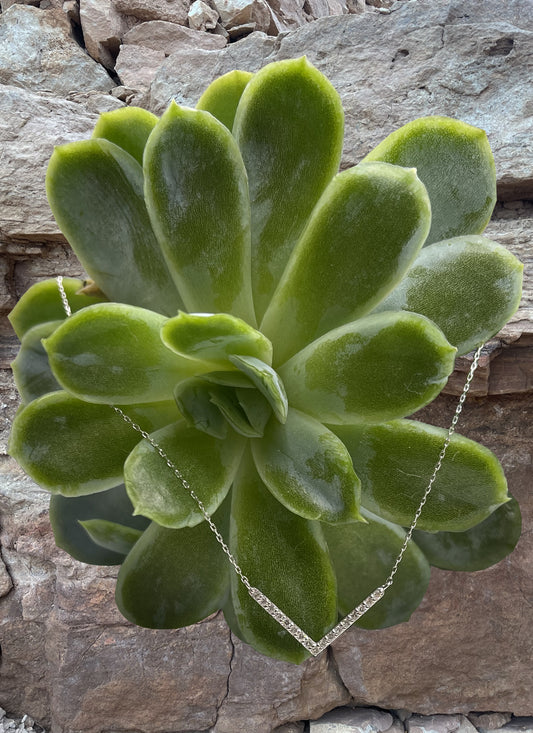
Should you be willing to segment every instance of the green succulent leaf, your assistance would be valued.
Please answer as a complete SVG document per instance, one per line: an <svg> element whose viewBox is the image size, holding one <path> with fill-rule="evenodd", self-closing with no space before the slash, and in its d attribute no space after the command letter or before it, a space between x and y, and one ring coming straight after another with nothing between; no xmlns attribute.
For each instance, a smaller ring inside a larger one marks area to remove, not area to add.
<svg viewBox="0 0 533 733"><path fill-rule="evenodd" d="M288 402L284 386L278 374L269 365L254 357L239 355L230 355L230 361L249 378L259 391L268 400L277 419L283 424L287 418L288 406Z"/></svg>
<svg viewBox="0 0 533 733"><path fill-rule="evenodd" d="M248 417L248 415L237 395L236 390L232 388L213 385L209 392L211 401L219 410L226 420L237 433L245 437L253 438L260 437L263 431L254 426Z"/></svg>
<svg viewBox="0 0 533 733"><path fill-rule="evenodd" d="M413 535L414 540L424 553L431 565L444 569L470 572L485 569L499 562L514 550L521 533L521 515L518 502L512 497L509 502L499 507L486 519L471 529L463 532L442 532L432 533L416 530Z"/></svg>
<svg viewBox="0 0 533 733"><path fill-rule="evenodd" d="M500 330L518 308L521 296L523 264L503 247L482 236L470 235L436 243L422 250L404 279L378 307L378 311L396 310L400 309L419 313L428 317L441 328L449 342L457 347L459 354L465 354L479 346Z"/></svg>
<svg viewBox="0 0 533 733"><path fill-rule="evenodd" d="M29 329L22 338L21 347L11 366L16 387L24 403L28 403L46 393L60 389L60 386L52 373L46 352L41 342L43 338L50 336L63 321L52 321L39 324Z"/></svg>
<svg viewBox="0 0 533 733"><path fill-rule="evenodd" d="M144 149L148 138L159 119L153 114L143 108L127 106L101 114L92 133L92 138L103 138L113 143L128 153L142 166Z"/></svg>
<svg viewBox="0 0 533 733"><path fill-rule="evenodd" d="M161 339L169 349L186 358L203 360L211 365L213 369L227 370L234 367L228 358L232 353L252 356L270 364L272 360L272 345L268 339L241 319L227 314L188 314L181 311L177 316L166 321L161 330Z"/></svg>
<svg viewBox="0 0 533 733"><path fill-rule="evenodd" d="M425 317L403 312L372 315L334 330L321 337L293 357L278 370L287 391L289 404L327 423L338 424L362 422L380 422L409 414L436 398L453 369L455 350L445 339L440 330Z"/></svg>
<svg viewBox="0 0 533 733"><path fill-rule="evenodd" d="M127 619L140 626L151 628L177 628L196 623L219 609L227 594L229 581L229 563L206 521L194 527L186 527L178 530L161 527L154 521L137 542L125 560L119 572L116 589L116 600L118 608ZM213 517L213 521L222 529L226 523L227 510L224 504Z"/></svg>
<svg viewBox="0 0 533 733"><path fill-rule="evenodd" d="M338 170L343 142L343 111L339 96L327 79L304 58L287 60L267 65L253 76L244 90L236 113L233 132L240 148L248 174L252 215L252 278L257 315L260 322L292 250L322 192Z"/></svg>
<svg viewBox="0 0 533 733"><path fill-rule="evenodd" d="M123 484L96 494L76 497L66 497L59 494L52 495L50 499L50 520L54 534L56 545L65 551L78 561L96 565L118 565L122 563L126 553L107 549L93 541L81 525L81 521L99 519L117 523L129 527L134 531L141 532L148 526L149 520L141 516L133 517L133 508Z"/></svg>
<svg viewBox="0 0 533 733"><path fill-rule="evenodd" d="M203 375L204 379L214 384L239 388L252 389L254 385L244 374L238 371L216 371L212 372L209 372Z"/></svg>
<svg viewBox="0 0 533 733"><path fill-rule="evenodd" d="M314 639L319 640L336 623L336 586L334 574L319 524L302 518L284 508L271 494L263 484L249 456L241 465L232 493L230 549L253 586L257 587ZM233 572L231 580L233 606L238 625L244 639L262 653L285 661L299 663L309 656L308 652L254 601Z"/></svg>
<svg viewBox="0 0 533 733"><path fill-rule="evenodd" d="M417 119L396 130L365 157L364 161L382 161L405 167L414 167L427 189L431 203L432 223L426 244L461 235L481 233L487 225L496 201L496 178L494 161L485 131L455 119L436 116Z"/></svg>
<svg viewBox="0 0 533 733"><path fill-rule="evenodd" d="M166 319L157 313L133 306L115 303L98 304L73 315L67 320L43 343L48 355L53 374L62 386L77 397L93 402L127 404L168 400L176 383L196 373L207 370L209 367L178 356L166 348L160 338L160 331Z"/></svg>
<svg viewBox="0 0 533 733"><path fill-rule="evenodd" d="M114 411L111 406L84 402L63 391L57 391L45 395L34 400L16 414L9 442L9 453L41 487L66 496L78 496L97 492L117 486L122 480L124 458L140 440L139 434ZM130 405L125 411L143 430L152 431L168 421L170 414L177 411L174 403L163 403L159 405Z"/></svg>
<svg viewBox="0 0 533 733"><path fill-rule="evenodd" d="M269 402L258 390L237 388L235 393L239 403L244 411L249 422L259 436L263 436L265 427L272 414L272 409Z"/></svg>
<svg viewBox="0 0 533 733"><path fill-rule="evenodd" d="M446 430L410 420L397 420L385 424L369 426L345 426L332 428L349 450L356 471L361 480L362 489L361 500L364 508L398 525L409 526L430 480L447 435ZM454 433L441 468L416 526L429 532L444 531L462 532L471 528L488 517L495 509L509 501L506 481L499 461L491 451L477 443Z"/></svg>
<svg viewBox="0 0 533 733"><path fill-rule="evenodd" d="M259 475L272 494L288 509L305 518L334 523L349 522L360 519L358 508L360 493L360 482L354 471L349 453L338 437L316 420L290 408L286 424L281 424L276 420L269 421L262 440L251 442L252 452Z"/></svg>
<svg viewBox="0 0 533 733"><path fill-rule="evenodd" d="M188 426L183 420L163 427L150 436L157 443L186 479L189 485L203 503L208 513L212 514L220 505L228 492L238 468L244 444L241 437L232 432L224 441ZM146 516L163 526L171 528L191 527L205 520L197 504L175 474L149 442L145 439L136 445L124 464L124 478L128 494L135 508L135 513Z"/></svg>
<svg viewBox="0 0 533 733"><path fill-rule="evenodd" d="M61 298L56 278L52 278L34 284L26 291L10 313L8 317L20 341L28 330L39 324L60 320L64 320L67 316ZM64 277L62 282L72 313L81 309L108 300L104 296L87 294L82 291L87 282L80 279Z"/></svg>
<svg viewBox="0 0 533 733"><path fill-rule="evenodd" d="M400 281L421 248L429 231L431 216L429 198L414 169L407 169L379 162L361 164L337 175L329 185L313 212L309 222L291 257L260 328L274 342L276 363L281 364L296 352L327 331L367 314Z"/></svg>
<svg viewBox="0 0 533 733"><path fill-rule="evenodd" d="M206 111L210 113L221 122L230 130L232 129L237 108L244 89L252 77L252 73L239 70L234 70L223 75L212 82L207 88L201 96L195 108Z"/></svg>
<svg viewBox="0 0 533 733"><path fill-rule="evenodd" d="M207 112L179 107L172 102L148 139L144 155L145 195L151 221L187 310L199 312L228 312L254 325L250 275L250 214L246 172L236 143L228 129Z"/></svg>
<svg viewBox="0 0 533 733"><path fill-rule="evenodd" d="M192 378L183 381L176 385L174 392L175 398L180 411L188 425L206 433L216 438L222 439L226 437L228 425L223 415L212 400L212 384L203 379Z"/></svg>
<svg viewBox="0 0 533 733"><path fill-rule="evenodd" d="M133 547L136 542L142 535L143 531L126 526L119 523L101 519L89 519L87 520L80 520L80 524L90 537L92 541L104 548L109 550L126 556Z"/></svg>
<svg viewBox="0 0 533 733"><path fill-rule="evenodd" d="M405 540L405 533L402 528L363 510L366 523L361 523L323 526L324 532L337 578L339 613L344 617L349 613L373 591L386 581ZM387 589L383 598L356 622L357 626L368 629L383 628L407 621L423 599L430 577L430 567L424 555L414 542L410 540L391 587Z"/></svg>
<svg viewBox="0 0 533 733"><path fill-rule="evenodd" d="M85 269L110 300L136 305L172 316L183 306L150 224L143 196L143 171L137 161L115 144L103 139L92 139L56 147L49 163L46 181L48 199L56 221Z"/></svg>

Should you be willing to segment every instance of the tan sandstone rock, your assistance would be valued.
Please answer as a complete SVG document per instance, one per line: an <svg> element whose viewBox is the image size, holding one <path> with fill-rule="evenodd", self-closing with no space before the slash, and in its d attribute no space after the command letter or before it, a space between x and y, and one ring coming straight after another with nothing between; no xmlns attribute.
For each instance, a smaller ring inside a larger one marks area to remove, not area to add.
<svg viewBox="0 0 533 733"><path fill-rule="evenodd" d="M107 73L84 52L72 37L68 20L62 10L52 10L46 11L27 5L16 4L0 15L0 84L14 86L62 97L75 90L91 90L108 91L115 85Z"/></svg>
<svg viewBox="0 0 533 733"><path fill-rule="evenodd" d="M80 0L80 20L86 47L90 55L108 69L113 69L123 35L127 32L129 25L126 20L117 10L111 0Z"/></svg>
<svg viewBox="0 0 533 733"><path fill-rule="evenodd" d="M176 23L183 25L187 25L187 16L190 2L187 0L113 0L116 9L121 13L127 16L132 16L140 21L163 20Z"/></svg>
<svg viewBox="0 0 533 733"><path fill-rule="evenodd" d="M220 35L196 31L177 24L164 21L148 21L134 27L123 37L123 43L143 46L157 50L162 50L166 56L185 48L212 50L223 48L226 44L225 38Z"/></svg>

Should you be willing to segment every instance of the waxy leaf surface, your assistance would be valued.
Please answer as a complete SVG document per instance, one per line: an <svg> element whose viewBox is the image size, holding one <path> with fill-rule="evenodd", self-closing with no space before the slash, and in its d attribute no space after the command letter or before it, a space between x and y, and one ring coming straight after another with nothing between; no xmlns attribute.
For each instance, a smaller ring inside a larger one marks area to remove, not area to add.
<svg viewBox="0 0 533 733"><path fill-rule="evenodd" d="M161 339L167 347L182 356L193 359L199 359L209 363L213 369L230 369L234 367L229 359L229 355L236 354L252 356L268 363L272 361L272 345L264 335L250 326L243 320L227 314L188 314L181 311L178 316L167 320L161 330Z"/></svg>
<svg viewBox="0 0 533 733"><path fill-rule="evenodd" d="M76 497L67 497L57 494L50 497L50 518L56 545L66 551L75 559L86 563L98 565L118 565L122 563L126 553L108 550L92 541L80 521L97 519L120 523L132 528L136 531L144 531L150 522L147 518L141 516L133 517L133 507L127 495L123 484L95 494Z"/></svg>
<svg viewBox="0 0 533 733"><path fill-rule="evenodd" d="M262 430L255 427L249 419L245 410L238 397L235 389L213 385L210 391L210 398L212 402L219 410L231 427L239 434L246 437L253 438L262 436Z"/></svg>
<svg viewBox="0 0 533 733"><path fill-rule="evenodd" d="M284 386L277 372L268 365L257 358L239 355L232 355L229 360L249 378L259 391L269 402L276 417L280 422L284 423L287 417L288 403Z"/></svg>
<svg viewBox="0 0 533 733"><path fill-rule="evenodd" d="M112 111L102 113L99 118L92 133L92 137L106 139L123 149L142 165L144 148L147 140L153 128L157 124L158 118L147 110L137 107L126 106Z"/></svg>
<svg viewBox="0 0 533 733"><path fill-rule="evenodd" d="M336 582L319 524L302 518L284 508L271 494L263 484L250 458L242 464L232 492L232 518L230 534L230 548L251 583L265 594L312 638L319 640L336 623ZM282 660L299 663L310 654L254 601L233 572L231 576L232 598L236 618L244 639L262 653Z"/></svg>
<svg viewBox="0 0 533 733"><path fill-rule="evenodd" d="M104 139L94 139L63 145L55 148L48 167L46 182L48 199L55 219L86 271L110 300L141 306L168 315L174 315L183 304L173 282L148 217L143 195L143 171L138 162L118 146Z"/></svg>
<svg viewBox="0 0 533 733"><path fill-rule="evenodd" d="M145 149L144 162L146 202L153 226L187 310L195 312L228 312L254 325L250 275L250 214L246 172L237 145L228 129L206 112L178 107L172 103L152 132Z"/></svg>
<svg viewBox="0 0 533 733"><path fill-rule="evenodd" d="M143 533L142 531L118 523L100 519L90 519L79 521L81 525L92 540L92 541L106 549L126 556Z"/></svg>
<svg viewBox="0 0 533 733"><path fill-rule="evenodd" d="M390 521L403 526L409 526L427 487L447 435L446 430L410 420L400 420L373 426L341 426L333 428L349 450L357 474L360 478L362 487L361 502L366 509ZM456 433L452 438L442 465L416 527L429 531L448 531L459 532L469 529L485 519L496 509L509 500L505 477L496 456L486 448Z"/></svg>
<svg viewBox="0 0 533 733"><path fill-rule="evenodd" d="M229 567L227 559L206 522L179 530L162 527L153 522L138 541L123 563L119 572L116 589L116 600L118 608L127 619L140 626L151 628L176 628L196 623L219 609L228 591ZM217 526L223 526L225 508L223 507L212 517Z"/></svg>
<svg viewBox="0 0 533 733"><path fill-rule="evenodd" d="M349 453L338 437L316 420L293 409L289 409L287 421L284 425L273 419L268 423L262 440L251 442L252 452L259 475L272 493L286 508L307 519L316 519L325 522L349 522L359 519L358 504L360 493L360 483L354 471Z"/></svg>
<svg viewBox="0 0 533 733"><path fill-rule="evenodd" d="M487 225L496 201L496 178L494 161L485 131L448 117L435 116L417 119L405 125L391 134L365 157L364 161L379 160L405 167L414 167L427 189L431 203L432 222L426 245L460 235L481 233Z"/></svg>
<svg viewBox="0 0 533 733"><path fill-rule="evenodd" d="M82 401L63 391L57 391L45 395L33 401L18 413L14 421L9 443L9 452L41 487L66 496L77 496L102 491L118 485L122 480L124 458L140 440L140 435L117 414L109 405L93 404ZM128 415L145 430L153 430L168 422L173 407L164 403L160 406L130 405L126 410Z"/></svg>
<svg viewBox="0 0 533 733"><path fill-rule="evenodd" d="M63 387L80 398L93 402L126 404L169 400L176 382L202 370L202 365L174 354L161 343L160 330L166 319L158 314L148 310L122 304L110 303L98 305L75 314L63 323L44 343L54 375Z"/></svg>
<svg viewBox="0 0 533 733"><path fill-rule="evenodd" d="M337 525L324 525L324 532L337 577L339 613L345 616L388 578L405 538L405 533L401 528L363 510L363 515L368 522ZM356 622L357 626L369 629L381 628L407 621L422 600L430 578L430 567L422 552L412 540L408 545L391 587L387 589L383 598Z"/></svg>
<svg viewBox="0 0 533 733"><path fill-rule="evenodd" d="M470 572L485 569L499 562L513 551L520 537L521 531L521 515L518 502L512 497L509 502L499 507L486 519L471 529L463 532L441 532L431 533L415 530L413 538L416 543L423 551L431 565L444 569Z"/></svg>
<svg viewBox="0 0 533 733"><path fill-rule="evenodd" d="M278 370L285 385L290 405L325 422L336 424L358 422L379 422L407 415L431 401L439 393L453 369L455 349L449 345L439 329L423 316L401 312L372 315L334 330L321 337L293 357Z"/></svg>
<svg viewBox="0 0 533 733"><path fill-rule="evenodd" d="M183 420L156 431L151 436L175 465L204 505L208 513L212 514L220 505L229 490L238 467L243 448L243 440L233 432L223 441L188 426ZM144 438L129 455L124 465L124 478L128 494L135 508L135 513L144 515L166 527L177 528L195 525L205 520L197 504L179 479L149 442Z"/></svg>
<svg viewBox="0 0 533 733"><path fill-rule="evenodd" d="M343 111L339 96L330 83L304 58L267 65L253 76L243 92L236 114L233 132L240 148L248 174L252 215L252 278L257 317L261 320L291 252L323 190L338 170L343 143Z"/></svg>
<svg viewBox="0 0 533 733"><path fill-rule="evenodd" d="M34 284L27 290L10 313L8 317L20 341L30 328L43 323L59 320L64 320L67 316L61 298L56 279L52 278ZM108 300L100 295L89 295L81 292L86 282L79 279L65 277L62 282L72 313L91 305Z"/></svg>
<svg viewBox="0 0 533 733"><path fill-rule="evenodd" d="M378 311L397 310L401 309L416 312L428 317L441 328L449 342L457 347L459 354L467 353L485 342L502 328L517 309L520 302L523 264L505 248L481 236L471 235L437 243L423 249L417 257L407 275L395 289L378 307Z"/></svg>
<svg viewBox="0 0 533 733"><path fill-rule="evenodd" d="M181 413L188 425L206 433L216 438L224 438L227 433L227 423L222 414L212 400L212 384L203 379L192 378L183 381L176 385L174 392L176 402Z"/></svg>
<svg viewBox="0 0 533 733"><path fill-rule="evenodd" d="M239 70L234 70L222 76L215 80L209 85L200 98L196 108L210 113L221 122L230 130L232 129L237 108L244 89L252 77L252 73Z"/></svg>
<svg viewBox="0 0 533 733"><path fill-rule="evenodd" d="M430 204L425 188L416 175L416 171L378 162L359 165L337 175L329 185L313 212L310 220L290 259L279 286L266 313L261 328L275 345L275 360L278 365L322 334L368 313L399 281L423 245L431 222Z"/></svg>
<svg viewBox="0 0 533 733"><path fill-rule="evenodd" d="M26 332L22 339L20 350L11 365L16 386L24 404L49 392L59 390L60 386L51 371L47 354L40 340L51 335L54 331L64 321L51 321L34 326Z"/></svg>

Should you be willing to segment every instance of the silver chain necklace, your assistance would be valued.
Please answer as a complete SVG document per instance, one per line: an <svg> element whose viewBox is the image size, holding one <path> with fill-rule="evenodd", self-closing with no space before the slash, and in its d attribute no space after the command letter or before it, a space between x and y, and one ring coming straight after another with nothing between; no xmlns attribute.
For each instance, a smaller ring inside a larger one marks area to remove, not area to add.
<svg viewBox="0 0 533 733"><path fill-rule="evenodd" d="M411 524L406 533L404 541L388 577L385 582L371 593L319 641L315 641L310 637L260 590L252 585L234 557L203 503L191 487L179 469L154 439L118 407L114 405L109 405L120 417L144 438L153 447L197 505L237 575L251 597L255 601L311 654L315 657L342 635L348 628L378 602L393 583L396 574L441 467L456 427L475 372L477 368L483 345L480 345L476 351L452 420L434 469ZM63 284L63 276L57 276L56 280L64 311L69 318L72 313Z"/></svg>

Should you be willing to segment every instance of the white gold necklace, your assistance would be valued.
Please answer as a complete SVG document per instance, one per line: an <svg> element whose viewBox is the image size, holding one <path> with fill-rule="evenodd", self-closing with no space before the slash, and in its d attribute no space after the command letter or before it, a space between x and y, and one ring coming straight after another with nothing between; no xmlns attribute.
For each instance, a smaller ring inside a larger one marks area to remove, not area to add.
<svg viewBox="0 0 533 733"><path fill-rule="evenodd" d="M317 656L341 635L383 597L386 591L393 583L396 574L441 467L459 419L468 392L477 367L483 346L482 344L476 351L453 417L433 472L415 514L412 522L406 533L404 541L386 581L372 592L319 641L315 641L310 637L265 595L258 588L253 586L240 567L206 509L203 503L194 491L178 468L154 439L127 415L120 407L108 405L129 425L150 443L195 502L240 580L243 584L251 598L255 601L311 654ZM72 313L63 284L63 276L57 276L56 280L64 311L69 318Z"/></svg>

